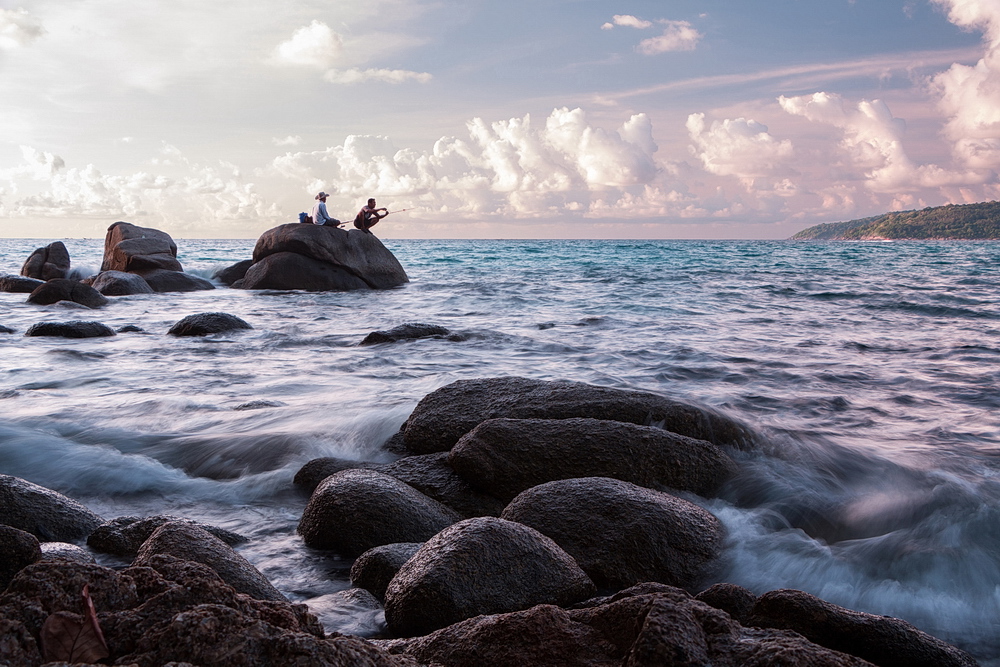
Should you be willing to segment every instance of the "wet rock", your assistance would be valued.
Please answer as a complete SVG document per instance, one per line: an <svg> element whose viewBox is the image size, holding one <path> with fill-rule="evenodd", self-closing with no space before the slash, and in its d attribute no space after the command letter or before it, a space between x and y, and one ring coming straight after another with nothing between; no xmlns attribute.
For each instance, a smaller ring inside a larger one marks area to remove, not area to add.
<svg viewBox="0 0 1000 667"><path fill-rule="evenodd" d="M130 516L117 517L98 526L87 538L87 545L100 552L121 556L133 556L137 554L141 546L153 533L158 528L168 522L177 522L199 527L230 546L246 542L247 538L236 533L217 527L169 515L158 515L142 518Z"/></svg>
<svg viewBox="0 0 1000 667"><path fill-rule="evenodd" d="M17 332L13 329L2 325L0 325L0 334L12 334Z"/></svg>
<svg viewBox="0 0 1000 667"><path fill-rule="evenodd" d="M71 541L84 538L104 521L81 504L59 493L13 476L0 475L0 521L7 525L30 533L42 541Z"/></svg>
<svg viewBox="0 0 1000 667"><path fill-rule="evenodd" d="M293 484L304 492L312 494L323 480L338 472L355 469L382 470L386 464L366 461L360 461L330 457L321 457L309 461L298 470L293 479Z"/></svg>
<svg viewBox="0 0 1000 667"><path fill-rule="evenodd" d="M376 546L402 542L422 542L462 518L456 512L420 493L413 488L390 476L370 470L345 470L326 478L313 493L299 523L298 531L308 546L321 549L331 549L348 556L356 556Z"/></svg>
<svg viewBox="0 0 1000 667"><path fill-rule="evenodd" d="M517 377L503 377L456 381L429 394L422 399L407 420L403 437L408 448L417 453L448 451L463 436L485 420L497 418L524 419L563 419L583 417L655 426L664 430L722 445L749 447L753 441L753 434L742 424L712 411L649 393L622 390L573 382L550 382Z"/></svg>
<svg viewBox="0 0 1000 667"><path fill-rule="evenodd" d="M522 492L504 511L501 518L530 526L553 540L574 559L600 589L617 591L641 582L660 582L679 587L688 587L698 583L707 566L719 555L723 537L722 525L711 513L689 502L670 495L617 480L605 478L578 478L546 483Z"/></svg>
<svg viewBox="0 0 1000 667"><path fill-rule="evenodd" d="M238 591L260 600L286 601L284 597L261 573L223 541L197 526L182 522L167 522L155 530L140 548L133 565L145 565L154 555L165 554L207 565L217 572L222 579Z"/></svg>
<svg viewBox="0 0 1000 667"><path fill-rule="evenodd" d="M105 296L122 296L155 292L142 277L136 274L110 270L102 272L95 277L92 283L92 287Z"/></svg>
<svg viewBox="0 0 1000 667"><path fill-rule="evenodd" d="M594 585L573 559L548 538L527 526L492 517L481 517L462 521L445 529L427 541L403 566L388 586L385 597L386 619L391 630L402 637L424 634L481 614L496 614L526 609L538 604L568 605L593 596Z"/></svg>
<svg viewBox="0 0 1000 667"><path fill-rule="evenodd" d="M364 346L408 340L427 338L441 338L449 336L451 332L446 328L434 325L417 323L406 323L390 329L371 332L358 344Z"/></svg>
<svg viewBox="0 0 1000 667"><path fill-rule="evenodd" d="M0 591L4 590L18 572L25 567L41 559L42 553L38 539L30 533L5 525L0 525Z"/></svg>
<svg viewBox="0 0 1000 667"><path fill-rule="evenodd" d="M159 293L170 292L189 292L215 289L214 284L203 278L183 272L163 269L144 271L139 274L154 291Z"/></svg>
<svg viewBox="0 0 1000 667"><path fill-rule="evenodd" d="M64 244L60 241L56 241L48 245L33 251L22 267L21 272L22 276L45 281L56 279L62 279L68 276L70 268L70 256Z"/></svg>
<svg viewBox="0 0 1000 667"><path fill-rule="evenodd" d="M85 563L96 563L92 554L85 549L77 545L64 542L46 542L41 544L42 560L51 560L58 559L74 561Z"/></svg>
<svg viewBox="0 0 1000 667"><path fill-rule="evenodd" d="M375 235L355 230L346 231L338 228L314 225L286 224L268 230L258 240L253 253L253 263L240 284L243 289L293 289L316 290L386 289L399 286L409 281L405 272L397 260Z"/></svg>
<svg viewBox="0 0 1000 667"><path fill-rule="evenodd" d="M39 305L48 305L63 301L71 301L93 309L102 307L108 303L108 299L94 288L80 282L66 279L53 279L39 286L29 295L27 302Z"/></svg>
<svg viewBox="0 0 1000 667"><path fill-rule="evenodd" d="M278 407L283 407L288 405L280 401L260 399L240 404L231 408L235 411L242 411L262 409Z"/></svg>
<svg viewBox="0 0 1000 667"><path fill-rule="evenodd" d="M697 440L657 428L621 422L582 418L558 419L493 419L482 422L473 431L462 437L449 454L448 461L452 468L475 488L499 498L511 499L522 491L550 481L580 477L610 477L645 487L684 490L711 497L736 470L735 464L720 448L706 441Z"/></svg>
<svg viewBox="0 0 1000 667"><path fill-rule="evenodd" d="M146 333L146 331L140 327L136 325L124 325L115 330L118 333Z"/></svg>
<svg viewBox="0 0 1000 667"><path fill-rule="evenodd" d="M107 337L117 335L111 328L99 322L93 321L71 321L69 322L43 322L35 324L28 328L24 335L28 337L54 337L77 338Z"/></svg>
<svg viewBox="0 0 1000 667"><path fill-rule="evenodd" d="M243 260L232 265L218 270L213 273L212 278L221 282L226 285L230 286L235 282L244 278L247 271L253 263L252 259Z"/></svg>
<svg viewBox="0 0 1000 667"><path fill-rule="evenodd" d="M89 593L97 609L103 611L133 608L139 603L135 582L132 578L97 564L60 559L39 561L22 569L17 575L0 598L0 605L26 601L36 602L46 614L61 611L76 613L81 612L81 595L84 585L89 585ZM32 623L30 618L20 618L19 620L28 621L29 630Z"/></svg>
<svg viewBox="0 0 1000 667"><path fill-rule="evenodd" d="M202 336L211 334L244 329L253 329L251 325L240 318L230 314L219 312L210 312L187 316L174 324L167 333L176 336Z"/></svg>
<svg viewBox="0 0 1000 667"><path fill-rule="evenodd" d="M180 262L176 259L177 247L169 234L156 229L140 227L120 221L109 226L106 236L101 271L116 271L138 273L159 269L179 272L183 270Z"/></svg>
<svg viewBox="0 0 1000 667"><path fill-rule="evenodd" d="M368 550L356 559L350 570L350 580L353 586L369 591L380 602L384 602L386 589L399 570L421 547L423 543L397 543L379 546Z"/></svg>
<svg viewBox="0 0 1000 667"><path fill-rule="evenodd" d="M36 641L32 635L24 625L17 621L0 617L0 664L19 667L36 667L42 663L41 653Z"/></svg>
<svg viewBox="0 0 1000 667"><path fill-rule="evenodd" d="M757 598L751 591L741 586L729 583L718 583L713 585L696 595L696 599L715 608L726 612L735 620L743 625L749 625L750 616Z"/></svg>
<svg viewBox="0 0 1000 667"><path fill-rule="evenodd" d="M802 591L783 589L766 593L758 598L751 616L751 623L758 627L791 630L822 646L867 660L882 667L971 667L977 664L973 658L963 651L919 630L911 624L899 619L850 610L833 604Z"/></svg>
<svg viewBox="0 0 1000 667"><path fill-rule="evenodd" d="M41 285L44 284L44 281L19 276L7 275L0 275L0 292L15 293L31 293Z"/></svg>

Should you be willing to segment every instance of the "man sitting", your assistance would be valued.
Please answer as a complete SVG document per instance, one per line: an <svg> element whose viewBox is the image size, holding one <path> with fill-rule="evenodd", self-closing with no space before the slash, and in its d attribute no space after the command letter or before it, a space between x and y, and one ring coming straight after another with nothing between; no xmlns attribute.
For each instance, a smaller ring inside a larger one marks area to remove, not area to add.
<svg viewBox="0 0 1000 667"><path fill-rule="evenodd" d="M386 208L376 208L376 200L373 198L369 198L366 206L362 207L355 219L354 223L355 227L370 234L370 228L376 224L389 213Z"/></svg>
<svg viewBox="0 0 1000 667"><path fill-rule="evenodd" d="M324 192L319 192L316 196L317 203L313 206L312 219L314 224L327 226L338 227L343 224L340 220L330 217L327 211L326 204L326 200L329 195Z"/></svg>

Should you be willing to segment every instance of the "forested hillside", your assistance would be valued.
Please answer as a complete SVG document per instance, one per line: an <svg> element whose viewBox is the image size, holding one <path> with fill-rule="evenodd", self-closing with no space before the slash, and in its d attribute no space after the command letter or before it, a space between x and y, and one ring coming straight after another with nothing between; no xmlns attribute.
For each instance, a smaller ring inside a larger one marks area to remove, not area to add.
<svg viewBox="0 0 1000 667"><path fill-rule="evenodd" d="M1000 201L973 204L930 207L920 210L894 212L872 217L850 221L817 225L795 234L793 240L856 240L909 239L920 240L943 239L1000 239Z"/></svg>

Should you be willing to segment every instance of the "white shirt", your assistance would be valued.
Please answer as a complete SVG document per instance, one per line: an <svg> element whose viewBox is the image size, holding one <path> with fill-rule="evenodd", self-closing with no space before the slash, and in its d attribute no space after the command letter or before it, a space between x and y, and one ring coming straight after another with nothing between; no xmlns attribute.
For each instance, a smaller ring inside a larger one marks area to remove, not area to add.
<svg viewBox="0 0 1000 667"><path fill-rule="evenodd" d="M312 213L313 223L318 225L322 225L329 220L332 220L327 211L326 205L324 201L318 201L314 206Z"/></svg>

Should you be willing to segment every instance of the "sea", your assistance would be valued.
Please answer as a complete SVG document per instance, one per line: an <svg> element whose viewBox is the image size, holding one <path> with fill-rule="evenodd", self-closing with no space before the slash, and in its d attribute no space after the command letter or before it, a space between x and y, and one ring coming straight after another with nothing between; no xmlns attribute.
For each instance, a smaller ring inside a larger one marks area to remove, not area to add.
<svg viewBox="0 0 1000 667"><path fill-rule="evenodd" d="M292 600L307 603L329 630L371 636L385 629L381 613L344 603L335 593L349 587L350 559L305 547L295 530L307 499L292 486L293 475L309 459L325 456L384 462L393 457L381 448L425 394L457 380L501 376L575 381L655 393L706 406L742 421L758 434L759 447L737 455L740 472L716 500L690 497L724 522L728 538L713 581L733 582L759 593L781 588L801 589L848 608L898 617L975 655L985 665L1000 665L1000 243L989 242L385 240L411 278L405 286L387 291L329 292L218 290L118 297L97 311L70 304L28 305L23 294L0 293L0 324L16 330L0 336L0 473L18 476L79 500L105 518L170 514L224 527L251 538L237 549ZM178 256L186 271L205 277L252 254L253 240L180 240ZM34 322L96 319L114 328L133 324L143 331L85 340L23 337ZM254 329L200 338L175 338L166 331L183 316L217 310L249 321ZM444 326L465 340L427 339L361 347L367 333L411 322ZM103 239L65 239L76 276L92 275L100 267ZM17 274L29 253L49 240L3 239L0 243L0 273ZM122 568L128 561L95 553L100 563Z"/></svg>

